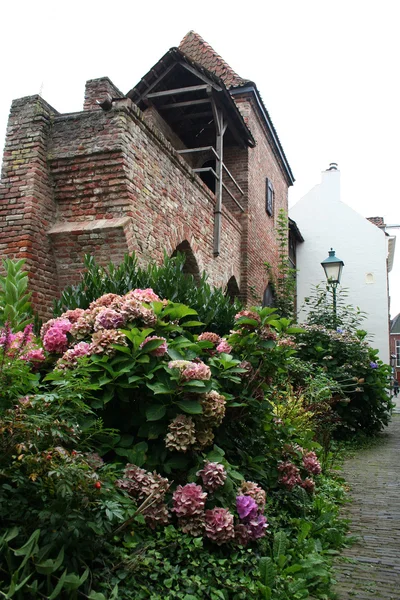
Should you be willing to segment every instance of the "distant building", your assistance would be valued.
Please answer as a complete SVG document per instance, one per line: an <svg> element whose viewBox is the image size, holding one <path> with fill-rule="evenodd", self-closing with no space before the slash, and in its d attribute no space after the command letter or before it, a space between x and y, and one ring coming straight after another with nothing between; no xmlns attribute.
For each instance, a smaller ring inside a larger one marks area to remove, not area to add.
<svg viewBox="0 0 400 600"><path fill-rule="evenodd" d="M288 210L288 189L294 179L276 131L255 84L240 77L196 32L189 32L178 47L171 48L127 94L122 93L107 77L87 81L83 111L61 115L38 96L22 98L12 102L5 147L0 192L0 245L3 256L26 258L34 304L43 318L50 316L52 303L65 286L79 281L85 252L94 255L100 263L121 262L125 253L136 252L140 261L162 261L164 250L169 256L180 250L187 255L186 269L196 277L203 271L207 272L211 284L225 288L231 296L238 295L247 303L261 303L268 285L267 261L275 268L280 257L275 228L279 209Z"/></svg>
<svg viewBox="0 0 400 600"><path fill-rule="evenodd" d="M328 169L322 173L322 181L296 203L290 211L290 217L295 220L304 238L304 242L297 246L297 299L299 310L304 304L304 298L308 297L313 286L326 280L320 263L327 257L330 248L334 249L337 255L344 263L341 286L349 290L348 303L359 308L368 315L362 325L372 336L372 346L379 349L380 359L389 364L389 312L388 273L392 268L395 244L395 238L387 235L382 217L366 219L340 200L340 172L334 162ZM300 311L299 320L304 320L306 313L304 308Z"/></svg>
<svg viewBox="0 0 400 600"><path fill-rule="evenodd" d="M391 321L390 328L390 353L393 358L394 366L393 364L394 371L393 375L396 380L400 382L400 313Z"/></svg>

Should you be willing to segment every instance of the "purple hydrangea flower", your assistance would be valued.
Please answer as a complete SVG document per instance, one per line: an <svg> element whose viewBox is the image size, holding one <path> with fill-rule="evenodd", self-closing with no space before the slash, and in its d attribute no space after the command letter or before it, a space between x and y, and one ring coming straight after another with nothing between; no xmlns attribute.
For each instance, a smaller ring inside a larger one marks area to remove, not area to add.
<svg viewBox="0 0 400 600"><path fill-rule="evenodd" d="M245 519L252 519L256 517L258 510L258 506L254 499L250 496L246 496L242 495L236 497L236 505L238 514L240 519L244 520Z"/></svg>
<svg viewBox="0 0 400 600"><path fill-rule="evenodd" d="M370 368L372 369L376 369L378 368L378 364L375 362L370 362Z"/></svg>

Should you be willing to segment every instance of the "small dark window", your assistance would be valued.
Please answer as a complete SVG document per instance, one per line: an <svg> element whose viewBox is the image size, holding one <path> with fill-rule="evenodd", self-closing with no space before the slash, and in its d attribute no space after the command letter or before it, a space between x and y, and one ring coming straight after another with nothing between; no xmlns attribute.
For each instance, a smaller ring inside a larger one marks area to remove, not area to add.
<svg viewBox="0 0 400 600"><path fill-rule="evenodd" d="M271 216L273 215L274 203L274 190L272 182L268 177L266 180L266 210L267 214Z"/></svg>

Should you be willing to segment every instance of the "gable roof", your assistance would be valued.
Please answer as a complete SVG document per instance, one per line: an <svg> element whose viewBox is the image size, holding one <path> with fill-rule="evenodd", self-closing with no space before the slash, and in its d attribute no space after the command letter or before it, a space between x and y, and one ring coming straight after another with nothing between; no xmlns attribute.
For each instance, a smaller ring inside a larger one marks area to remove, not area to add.
<svg viewBox="0 0 400 600"><path fill-rule="evenodd" d="M393 334L400 334L400 314L397 314L391 322L390 325L390 333Z"/></svg>
<svg viewBox="0 0 400 600"><path fill-rule="evenodd" d="M192 30L187 33L180 43L179 48L184 53L193 60L212 72L220 78L228 89L246 84L248 80L241 78L210 45L198 34Z"/></svg>
<svg viewBox="0 0 400 600"><path fill-rule="evenodd" d="M211 85L225 107L241 138L241 142L246 146L255 147L255 141L252 134L232 97L227 89L224 81L212 71L210 71L201 64L196 62L179 48L173 47L160 59L138 83L138 84L127 93L127 96L142 109L146 107L145 98L149 91L168 89L168 83L171 77L174 77L175 69L180 66L183 67L185 74L194 76ZM204 92L199 92L199 95L204 94Z"/></svg>

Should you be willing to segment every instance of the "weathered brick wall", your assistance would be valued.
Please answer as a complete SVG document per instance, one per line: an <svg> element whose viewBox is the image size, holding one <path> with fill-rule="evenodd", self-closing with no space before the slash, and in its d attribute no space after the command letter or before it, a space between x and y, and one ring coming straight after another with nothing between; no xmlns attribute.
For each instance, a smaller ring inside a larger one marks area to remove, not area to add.
<svg viewBox="0 0 400 600"><path fill-rule="evenodd" d="M248 289L248 299L251 294L258 302L262 299L264 291L268 283L268 276L264 263L268 261L276 270L279 259L279 251L276 238L276 220L280 209L288 210L288 183L279 162L273 152L269 134L257 108L248 96L235 95L235 101L239 108L257 143L255 148L248 150L248 182L242 182L248 192L246 219L243 223L242 248L242 272L241 289ZM269 216L266 211L266 181L267 177L272 181L274 189L274 208L273 215Z"/></svg>
<svg viewBox="0 0 400 600"><path fill-rule="evenodd" d="M16 259L25 258L35 305L43 316L50 316L51 301L58 293L56 270L51 245L46 232L55 220L56 207L53 196L53 189L46 162L48 139L51 131L52 121L57 113L40 96L18 99L12 103L7 132L0 188L0 248L2 254Z"/></svg>
<svg viewBox="0 0 400 600"><path fill-rule="evenodd" d="M191 165L199 166L208 156L182 157L175 150L185 146L158 114L151 110L144 114L106 78L87 82L84 112L60 115L37 96L13 102L6 145L2 185L0 189L1 247L4 254L27 258L31 278L35 306L43 316L49 316L50 302L67 284L79 282L84 253L92 253L101 264L120 263L125 253L135 251L142 263L152 260L162 262L164 249L170 256L183 241L192 251L199 270L208 272L210 284L223 287L234 276L244 302L260 302L268 281L264 261L277 265L278 255L275 231L276 217L281 206L287 210L287 182L268 141L268 134L257 110L249 97L234 97L257 142L256 148L224 147L224 161L243 191L243 196L227 178L226 183L245 210L240 210L224 191L220 253L218 257L213 256L214 195L192 170ZM273 181L275 196L274 216L269 218L265 210L266 177ZM105 112L94 102L108 94L115 99L111 109Z"/></svg>
<svg viewBox="0 0 400 600"><path fill-rule="evenodd" d="M117 100L108 113L98 109L60 116L37 97L14 102L6 148L2 194L2 236L3 250L7 255L26 257L29 262L35 306L43 316L49 316L49 299L56 297L67 284L79 282L84 253L93 254L100 263L121 262L124 253L135 251L143 263L152 260L162 261L164 249L171 255L178 245L187 240L200 271L206 270L213 285L224 286L233 275L240 286L240 260L241 222L224 208L222 223L221 256L213 257L214 196L160 132L145 121L143 114L129 99Z"/></svg>

